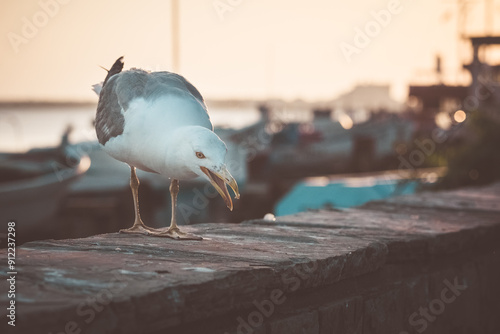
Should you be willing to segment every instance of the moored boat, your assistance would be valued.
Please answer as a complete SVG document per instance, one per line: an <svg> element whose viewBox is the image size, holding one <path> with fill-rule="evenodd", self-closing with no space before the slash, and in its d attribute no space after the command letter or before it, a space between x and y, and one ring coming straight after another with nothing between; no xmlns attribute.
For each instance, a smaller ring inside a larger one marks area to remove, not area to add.
<svg viewBox="0 0 500 334"><path fill-rule="evenodd" d="M57 238L58 221L54 218L67 191L68 184L84 174L91 164L88 156L79 156L62 151L56 148L32 150L25 153L6 153L0 154L0 221L6 223L10 221L16 221L16 239L17 243L45 237ZM6 247L5 234L0 234L0 247Z"/></svg>

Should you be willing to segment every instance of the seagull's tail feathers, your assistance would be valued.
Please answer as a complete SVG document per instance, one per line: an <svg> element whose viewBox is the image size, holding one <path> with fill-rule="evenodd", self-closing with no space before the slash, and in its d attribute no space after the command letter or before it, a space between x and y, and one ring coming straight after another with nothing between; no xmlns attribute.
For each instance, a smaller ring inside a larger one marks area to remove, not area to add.
<svg viewBox="0 0 500 334"><path fill-rule="evenodd" d="M99 97L103 86L103 82L102 82L92 85L92 89Z"/></svg>
<svg viewBox="0 0 500 334"><path fill-rule="evenodd" d="M99 97L101 91L103 87L106 83L112 76L121 72L123 68L124 64L124 57L122 56L117 59L113 65L110 70L108 70L101 66L104 69L108 72L106 77L104 81L97 84L92 85L92 89Z"/></svg>

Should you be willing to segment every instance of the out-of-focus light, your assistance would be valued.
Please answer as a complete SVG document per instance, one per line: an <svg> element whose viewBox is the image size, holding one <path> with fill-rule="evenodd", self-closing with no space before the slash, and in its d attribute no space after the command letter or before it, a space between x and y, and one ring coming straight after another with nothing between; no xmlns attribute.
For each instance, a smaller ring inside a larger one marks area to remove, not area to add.
<svg viewBox="0 0 500 334"><path fill-rule="evenodd" d="M434 172L432 172L424 174L425 182L429 183L433 183L437 182L438 178L438 174Z"/></svg>
<svg viewBox="0 0 500 334"><path fill-rule="evenodd" d="M448 113L444 112L439 112L435 117L435 121L437 126L443 129L449 129L452 123L452 121Z"/></svg>
<svg viewBox="0 0 500 334"><path fill-rule="evenodd" d="M306 181L308 186L323 187L328 185L329 183L330 185L330 178L329 178L325 176L322 177L320 176L316 177L312 177L307 179Z"/></svg>
<svg viewBox="0 0 500 334"><path fill-rule="evenodd" d="M342 127L347 130L351 129L353 126L353 121L349 115L345 114L341 114L340 116L339 114L339 122Z"/></svg>
<svg viewBox="0 0 500 334"><path fill-rule="evenodd" d="M408 107L413 108L417 108L419 104L419 100L418 98L414 96L410 96L407 101L407 103Z"/></svg>
<svg viewBox="0 0 500 334"><path fill-rule="evenodd" d="M272 122L267 126L266 130L271 134L274 134L279 132L283 129L283 125L280 123L276 122Z"/></svg>
<svg viewBox="0 0 500 334"><path fill-rule="evenodd" d="M376 185L378 181L376 177L346 177L343 181L343 182L346 187L353 188L368 188L372 187Z"/></svg>
<svg viewBox="0 0 500 334"><path fill-rule="evenodd" d="M82 174L88 170L90 168L91 164L91 159L87 156L82 156L80 162L80 163L77 168L78 173L82 173Z"/></svg>
<svg viewBox="0 0 500 334"><path fill-rule="evenodd" d="M466 118L466 114L463 110L459 110L454 113L454 120L459 123L464 122Z"/></svg>

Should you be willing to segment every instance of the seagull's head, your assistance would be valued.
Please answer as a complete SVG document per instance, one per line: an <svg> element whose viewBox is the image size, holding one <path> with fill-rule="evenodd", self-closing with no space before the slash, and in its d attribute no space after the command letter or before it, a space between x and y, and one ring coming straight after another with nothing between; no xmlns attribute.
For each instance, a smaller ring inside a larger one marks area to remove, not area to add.
<svg viewBox="0 0 500 334"><path fill-rule="evenodd" d="M226 185L230 186L234 193L236 198L240 198L238 186L236 181L227 169L225 162L227 148L224 142L212 131L206 128L200 127L192 127L189 132L189 136L185 136L180 148L182 151L182 159L191 172L209 181L223 198L228 208L231 210L233 209L233 204Z"/></svg>

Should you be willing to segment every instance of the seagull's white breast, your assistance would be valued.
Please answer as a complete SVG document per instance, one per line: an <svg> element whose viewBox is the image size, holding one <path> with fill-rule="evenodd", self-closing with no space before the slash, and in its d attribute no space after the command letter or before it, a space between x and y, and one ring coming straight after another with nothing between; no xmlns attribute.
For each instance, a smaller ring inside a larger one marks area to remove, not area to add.
<svg viewBox="0 0 500 334"><path fill-rule="evenodd" d="M194 177L192 173L181 166L178 166L176 161L166 161L166 151L172 143L172 135L178 129L185 126L196 125L212 129L212 125L206 111L199 101L190 95L183 92L175 92L178 94L169 94L150 100L139 98L132 100L127 111L121 111L124 116L124 130L122 134L109 140L104 146L104 150L114 158L146 171L161 173L167 176L182 179Z"/></svg>

